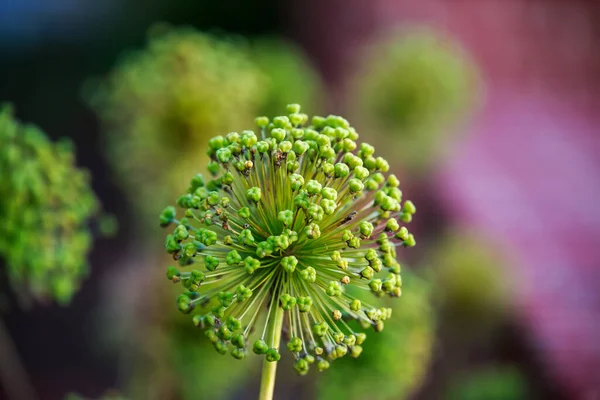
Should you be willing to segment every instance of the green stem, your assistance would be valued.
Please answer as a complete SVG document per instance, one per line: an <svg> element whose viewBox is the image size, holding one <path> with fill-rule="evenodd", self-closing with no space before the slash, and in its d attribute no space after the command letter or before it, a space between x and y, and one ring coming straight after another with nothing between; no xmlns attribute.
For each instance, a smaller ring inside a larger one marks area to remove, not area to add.
<svg viewBox="0 0 600 400"><path fill-rule="evenodd" d="M269 362L264 358L262 371L261 386L259 396L259 400L272 400L274 390L277 365L278 362ZM267 329L270 333L270 346L275 349L279 348L284 317L284 310L279 305L275 305L275 310L274 315L270 318Z"/></svg>

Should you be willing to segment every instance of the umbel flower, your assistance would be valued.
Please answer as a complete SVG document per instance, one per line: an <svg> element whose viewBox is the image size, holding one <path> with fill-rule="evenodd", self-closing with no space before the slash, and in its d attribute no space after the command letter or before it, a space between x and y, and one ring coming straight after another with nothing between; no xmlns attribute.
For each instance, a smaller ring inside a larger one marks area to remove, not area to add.
<svg viewBox="0 0 600 400"><path fill-rule="evenodd" d="M249 350L265 357L261 398L269 398L274 384L275 362L280 359L280 338L285 331L286 346L295 358L295 370L303 376L313 364L320 371L327 369L333 360L348 355L358 358L367 334L350 327L349 320L357 320L362 328L382 332L386 320L391 317L391 308L376 307L350 294L346 287L353 286L380 296L400 297L401 293L400 265L396 260L396 247L414 247L415 239L402 224L410 222L416 210L412 202L403 200L397 177L391 174L386 177L389 167L388 161L374 155L374 148L367 143L357 144L358 134L343 117L334 116L309 118L296 103L287 107L288 115L272 118L260 117L255 120L259 133L249 130L215 137L210 140L208 171L214 176L208 181L198 174L192 178L188 191L177 199L177 205L186 211L178 218L175 207L167 207L160 216L161 226L174 226L174 230L166 236L165 248L179 264L167 269L167 278L181 284L185 291L176 299L179 310L185 313L196 312L193 323L204 330L218 352L240 359L245 357ZM253 329L260 331L260 338L249 345L246 338ZM266 320L259 327L258 322L264 312Z"/></svg>
<svg viewBox="0 0 600 400"><path fill-rule="evenodd" d="M0 257L4 259L8 278L15 293L24 302L31 297L40 298L51 297L61 304L68 303L78 288L80 281L88 274L87 254L91 246L90 222L100 210L99 203L90 186L88 172L75 166L71 142L64 140L54 143L37 127L20 123L13 118L11 106L1 106L0 112Z"/></svg>

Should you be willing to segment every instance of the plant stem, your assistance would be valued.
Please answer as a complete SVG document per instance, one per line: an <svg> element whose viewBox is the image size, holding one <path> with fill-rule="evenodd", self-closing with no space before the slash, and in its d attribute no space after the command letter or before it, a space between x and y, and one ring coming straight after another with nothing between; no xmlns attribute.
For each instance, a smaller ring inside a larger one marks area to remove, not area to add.
<svg viewBox="0 0 600 400"><path fill-rule="evenodd" d="M276 371L278 362L269 362L264 358L262 371L261 386L259 396L259 400L272 400L275 385ZM275 305L274 316L269 321L267 330L270 332L270 346L277 349L279 348L284 317L284 310L279 305Z"/></svg>

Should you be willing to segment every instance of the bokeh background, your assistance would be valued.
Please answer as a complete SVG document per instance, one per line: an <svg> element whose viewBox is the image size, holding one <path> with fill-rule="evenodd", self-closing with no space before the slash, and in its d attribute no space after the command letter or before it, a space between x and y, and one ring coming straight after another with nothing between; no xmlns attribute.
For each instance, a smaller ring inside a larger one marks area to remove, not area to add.
<svg viewBox="0 0 600 400"><path fill-rule="evenodd" d="M163 1L0 0L0 101L13 103L18 119L37 124L53 141L64 136L74 141L77 164L90 170L93 188L105 210L116 215L120 228L113 238L96 240L89 258L92 271L67 308L48 301L21 308L5 278L5 262L0 259L1 316L7 335L0 335L2 365L23 370L36 398L53 400L76 394L92 400L116 393L130 399L253 399L258 392L257 365L217 356L186 319L177 314L170 286L164 280L165 261L156 215L188 179L203 168L205 143L210 136L249 127L255 115L279 113L288 102L300 102L309 113L341 113L392 163L406 193L419 207L413 226L419 244L402 265L406 283L394 317L397 324L367 346L360 360L345 360L324 374L298 378L285 363L279 368L276 399L600 399L600 213L596 203L600 195L600 52L600 3L589 0L447 0ZM0 398L9 398L6 382L0 382Z"/></svg>

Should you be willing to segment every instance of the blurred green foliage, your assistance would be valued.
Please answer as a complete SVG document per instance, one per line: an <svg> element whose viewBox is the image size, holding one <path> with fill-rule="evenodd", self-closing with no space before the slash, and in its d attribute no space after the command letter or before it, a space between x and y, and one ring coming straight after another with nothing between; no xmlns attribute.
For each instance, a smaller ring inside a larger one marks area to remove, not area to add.
<svg viewBox="0 0 600 400"><path fill-rule="evenodd" d="M421 383L428 369L435 335L435 317L431 302L431 288L428 283L407 272L403 272L403 292L400 300L389 304L393 310L392 318L386 321L385 334L370 334L359 359L344 358L336 362L336 366L318 376L317 387L317 399L349 400L407 398Z"/></svg>
<svg viewBox="0 0 600 400"><path fill-rule="evenodd" d="M312 114L320 110L323 105L323 92L320 78L301 49L291 43L275 37L253 40L249 50L251 58L261 70L267 80L267 85L263 86L264 91L263 100L257 114L271 116L279 115L285 105L295 103L303 105L303 112Z"/></svg>
<svg viewBox="0 0 600 400"><path fill-rule="evenodd" d="M515 367L509 366L492 366L467 372L455 380L451 385L445 398L448 400L523 400L529 398L526 379L522 373Z"/></svg>
<svg viewBox="0 0 600 400"><path fill-rule="evenodd" d="M430 29L422 28L407 31L400 35L394 35L372 46L356 78L354 93L349 97L353 103L352 108L358 119L362 121L362 128L374 131L382 135L388 144L389 151L401 151L401 161L406 168L413 171L422 171L436 160L455 130L455 126L477 102L478 82L476 69L464 50L448 36Z"/></svg>
<svg viewBox="0 0 600 400"><path fill-rule="evenodd" d="M138 213L149 218L160 212L161 206L188 184L188 176L199 169L206 162L205 150L208 139L215 134L242 128L254 117L254 112L261 102L261 88L267 81L247 55L239 51L238 44L200 33L191 28L171 29L162 25L156 25L149 32L148 43L145 49L126 53L104 80L87 83L84 93L104 124L109 161L115 170L117 177Z"/></svg>
<svg viewBox="0 0 600 400"><path fill-rule="evenodd" d="M8 278L15 293L25 305L33 298L40 299L51 297L61 304L67 304L79 287L81 280L88 275L87 255L93 238L89 228L90 221L100 210L99 203L90 186L88 171L76 167L71 141L63 139L53 144L38 127L22 124L15 120L10 106L1 106L0 111L0 209L0 255L4 260Z"/></svg>
<svg viewBox="0 0 600 400"><path fill-rule="evenodd" d="M171 28L165 25L155 25L149 32L147 45L144 49L127 53L119 60L113 70L103 79L90 80L83 89L86 100L98 114L104 126L108 156L117 178L137 213L148 221L160 212L162 206L170 201L172 194L182 192L187 186L189 176L205 170L207 142L211 137L252 126L255 115L272 112L297 99L315 105L320 82L297 48L275 39L258 40L252 45L241 38L220 38L199 32L190 27Z"/></svg>
<svg viewBox="0 0 600 400"><path fill-rule="evenodd" d="M496 246L482 235L475 232L458 230L448 232L439 245L431 253L430 263L433 270L432 279L437 289L436 294L441 302L442 308L452 314L452 318L457 325L464 324L472 325L473 329L486 327L497 322L502 319L510 305L510 283L507 269L508 257Z"/></svg>

